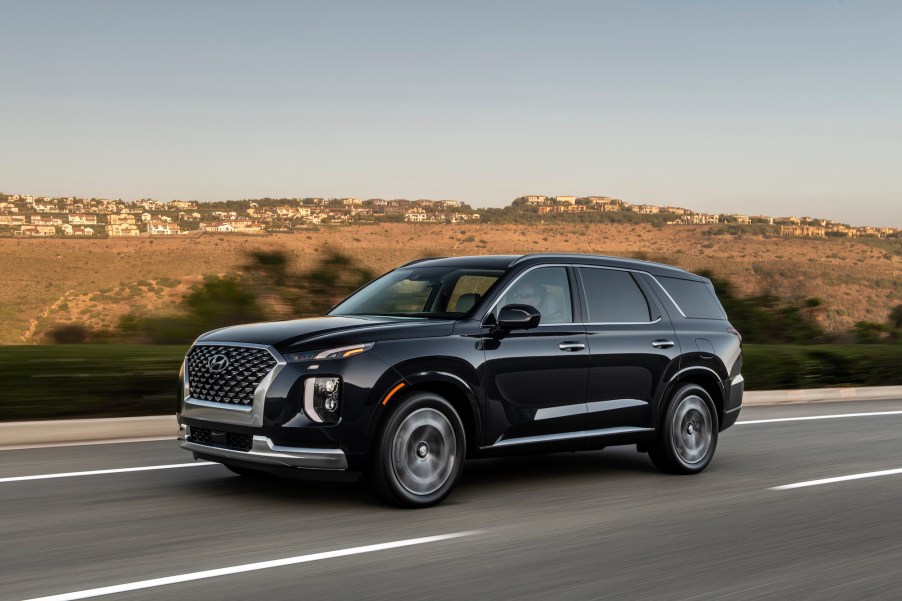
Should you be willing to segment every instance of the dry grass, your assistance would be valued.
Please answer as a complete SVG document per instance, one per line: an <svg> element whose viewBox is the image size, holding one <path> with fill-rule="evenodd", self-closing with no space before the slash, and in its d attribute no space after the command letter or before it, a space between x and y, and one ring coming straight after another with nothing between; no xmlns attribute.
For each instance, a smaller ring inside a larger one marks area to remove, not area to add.
<svg viewBox="0 0 902 601"><path fill-rule="evenodd" d="M891 307L902 303L902 259L873 245L846 239L818 240L753 236L711 235L708 228L688 226L657 228L647 225L465 225L381 224L364 226L326 228L299 234L252 236L205 234L187 237L92 240L49 239L45 240L0 239L0 345L43 341L49 328L58 323L81 322L93 328L114 328L120 316L129 311L170 311L184 292L206 274L221 274L241 270L248 250L283 250L293 258L295 269L316 264L318 255L330 247L343 252L379 273L416 257L479 254L513 254L554 251L636 256L673 264L694 271L708 269L732 281L742 294L769 292L790 298L814 296L826 301L822 321L829 330L843 330L860 320L884 322Z"/></svg>

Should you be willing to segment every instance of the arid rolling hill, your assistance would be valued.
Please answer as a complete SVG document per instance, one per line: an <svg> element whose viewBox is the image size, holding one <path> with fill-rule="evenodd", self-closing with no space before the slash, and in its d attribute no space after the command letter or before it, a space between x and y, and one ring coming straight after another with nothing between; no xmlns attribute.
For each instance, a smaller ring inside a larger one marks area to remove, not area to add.
<svg viewBox="0 0 902 601"><path fill-rule="evenodd" d="M420 256L523 253L553 251L606 254L646 258L670 263L693 271L708 269L732 282L742 294L769 292L788 298L816 296L825 302L822 319L828 330L843 331L859 320L884 322L891 307L902 303L902 259L898 247L877 240L780 238L749 235L715 235L716 229L695 226L605 225L465 225L381 224L345 227L325 227L305 233L252 236L205 234L193 236L92 240L50 239L0 239L0 344L40 343L54 324L77 321L94 328L114 328L120 316L132 310L155 311L171 309L189 287L207 274L220 274L240 270L249 250L283 250L293 258L296 270L316 263L319 253L333 247L379 273Z"/></svg>

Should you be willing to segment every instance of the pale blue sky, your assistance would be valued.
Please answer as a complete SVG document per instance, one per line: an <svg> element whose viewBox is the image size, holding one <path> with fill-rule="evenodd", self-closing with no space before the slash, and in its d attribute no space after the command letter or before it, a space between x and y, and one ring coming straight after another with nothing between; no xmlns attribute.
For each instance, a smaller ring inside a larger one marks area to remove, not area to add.
<svg viewBox="0 0 902 601"><path fill-rule="evenodd" d="M703 211L824 216L855 224L902 225L902 2L675 2L232 2L218 1L88 2L0 1L0 192L45 195L214 200L270 196L454 198L479 206L503 206L521 194L609 194L629 201L681 205Z"/></svg>

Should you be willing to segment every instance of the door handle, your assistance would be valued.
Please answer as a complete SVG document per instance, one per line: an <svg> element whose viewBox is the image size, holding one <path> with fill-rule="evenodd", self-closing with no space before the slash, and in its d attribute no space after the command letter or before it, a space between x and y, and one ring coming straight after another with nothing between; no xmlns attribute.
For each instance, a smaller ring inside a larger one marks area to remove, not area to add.
<svg viewBox="0 0 902 601"><path fill-rule="evenodd" d="M650 342L652 346L658 349L666 349L674 347L675 343L673 341L665 339L658 339Z"/></svg>
<svg viewBox="0 0 902 601"><path fill-rule="evenodd" d="M564 341L559 344L559 349L563 351L571 352L583 350L587 347L584 343L576 341Z"/></svg>

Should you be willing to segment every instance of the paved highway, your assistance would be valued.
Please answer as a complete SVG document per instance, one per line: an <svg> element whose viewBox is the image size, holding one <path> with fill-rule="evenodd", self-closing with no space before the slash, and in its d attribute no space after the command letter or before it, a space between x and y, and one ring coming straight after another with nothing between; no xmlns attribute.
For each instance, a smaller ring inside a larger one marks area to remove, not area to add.
<svg viewBox="0 0 902 601"><path fill-rule="evenodd" d="M746 408L738 425L723 434L712 466L696 478L658 474L647 458L628 447L591 452L469 462L456 492L438 508L413 511L387 508L374 501L361 483L250 482L216 465L196 464L172 442L122 443L1 451L0 461L0 600L46 598L274 600L385 599L692 599L900 599L902 591L902 400Z"/></svg>

